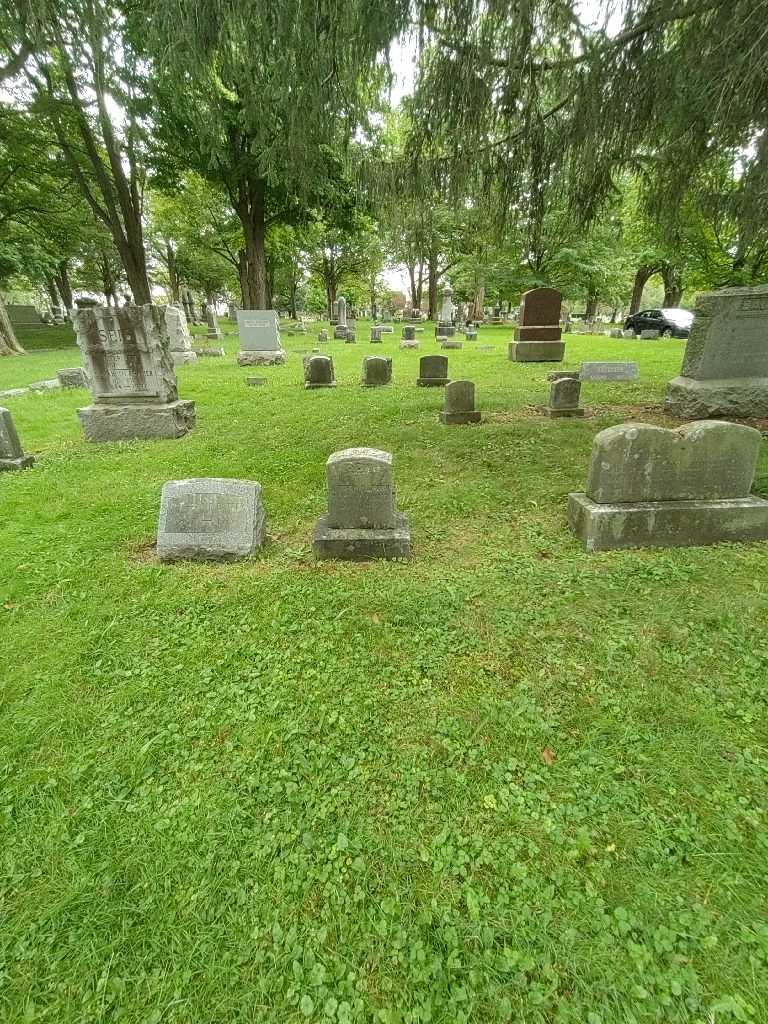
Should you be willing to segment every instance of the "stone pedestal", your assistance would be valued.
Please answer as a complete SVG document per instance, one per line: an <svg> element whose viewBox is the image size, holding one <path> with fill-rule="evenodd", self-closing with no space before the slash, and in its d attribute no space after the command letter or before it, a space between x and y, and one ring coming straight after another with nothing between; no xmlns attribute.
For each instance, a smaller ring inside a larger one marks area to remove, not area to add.
<svg viewBox="0 0 768 1024"><path fill-rule="evenodd" d="M318 520L313 540L313 548L317 558L362 561L381 558L390 559L410 557L410 531L407 517L396 510L392 454L373 449L359 448L337 452L330 456L326 465L329 497L328 512Z"/></svg>
<svg viewBox="0 0 768 1024"><path fill-rule="evenodd" d="M164 405L93 405L77 410L78 416L83 427L86 440L96 442L107 442L138 439L178 438L189 432L196 424L195 402L186 400L178 400Z"/></svg>
<svg viewBox="0 0 768 1024"><path fill-rule="evenodd" d="M534 342L522 341L509 343L509 357L510 361L527 362L562 362L565 352L565 342Z"/></svg>
<svg viewBox="0 0 768 1024"><path fill-rule="evenodd" d="M208 358L225 357L225 349L218 347L195 347L193 351L197 357Z"/></svg>
<svg viewBox="0 0 768 1024"><path fill-rule="evenodd" d="M451 338L455 336L456 328L452 323L448 323L438 322L435 328L436 337L442 337Z"/></svg>
<svg viewBox="0 0 768 1024"><path fill-rule="evenodd" d="M588 551L643 547L693 546L726 541L768 540L768 501L750 495L761 442L761 433L746 426L705 419L672 431L646 424L624 424L604 430L595 437L585 493L570 493L568 501L568 522Z"/></svg>
<svg viewBox="0 0 768 1024"><path fill-rule="evenodd" d="M241 366L252 366L263 365L267 366L276 365L283 365L286 361L286 353L284 349L279 350L256 352L247 352L241 351L237 356L237 363Z"/></svg>

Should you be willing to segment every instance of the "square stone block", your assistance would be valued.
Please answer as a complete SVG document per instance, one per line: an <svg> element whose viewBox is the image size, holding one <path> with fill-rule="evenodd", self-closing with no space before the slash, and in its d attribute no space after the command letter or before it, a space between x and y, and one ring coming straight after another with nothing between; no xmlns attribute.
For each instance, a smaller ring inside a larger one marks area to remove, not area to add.
<svg viewBox="0 0 768 1024"><path fill-rule="evenodd" d="M768 541L768 501L755 496L717 500L688 500L615 504L598 504L582 493L571 493L568 497L568 519L570 527L589 552L607 550L652 547L699 546L723 542Z"/></svg>
<svg viewBox="0 0 768 1024"><path fill-rule="evenodd" d="M328 515L321 516L317 523L313 540L313 549L317 558L323 560L331 559L355 561L365 561L375 559L410 559L411 534L407 515L397 512L395 516L395 526L391 529L335 529L328 526Z"/></svg>
<svg viewBox="0 0 768 1024"><path fill-rule="evenodd" d="M514 342L509 344L509 357L510 361L527 362L560 362L564 359L565 347L565 342L559 341L543 342Z"/></svg>
<svg viewBox="0 0 768 1024"><path fill-rule="evenodd" d="M238 365L243 366L266 365L283 365L286 361L286 354L285 350L279 349L277 350L247 351L239 352L237 358Z"/></svg>
<svg viewBox="0 0 768 1024"><path fill-rule="evenodd" d="M84 430L86 440L94 442L106 442L141 439L179 438L189 432L196 423L195 402L187 400L179 400L161 405L140 404L128 405L92 405L77 411Z"/></svg>
<svg viewBox="0 0 768 1024"><path fill-rule="evenodd" d="M702 380L678 375L670 381L664 406L666 412L684 419L697 419L723 416L749 419L768 416L768 377L745 377L729 379L710 379Z"/></svg>
<svg viewBox="0 0 768 1024"><path fill-rule="evenodd" d="M523 326L515 328L514 333L514 338L516 342L529 342L544 341L555 342L561 340L562 333L559 325L553 325L549 326Z"/></svg>
<svg viewBox="0 0 768 1024"><path fill-rule="evenodd" d="M265 520L261 485L254 481L213 478L170 481L163 485L157 541L157 549L160 560L233 561L251 556L264 542Z"/></svg>

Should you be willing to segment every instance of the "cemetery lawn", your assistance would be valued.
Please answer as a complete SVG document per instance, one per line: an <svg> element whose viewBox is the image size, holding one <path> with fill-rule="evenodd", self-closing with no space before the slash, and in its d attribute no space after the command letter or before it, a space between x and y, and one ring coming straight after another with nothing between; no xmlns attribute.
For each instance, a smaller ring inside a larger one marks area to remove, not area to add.
<svg viewBox="0 0 768 1024"><path fill-rule="evenodd" d="M633 418L674 425L659 412L666 382L680 370L683 341L631 342L568 336L566 368L588 359L636 359L640 382L582 385L586 420L547 420L535 409L547 398L546 366L508 363L509 329L484 329L475 345L448 354L451 376L475 379L482 424L447 428L436 422L443 391L415 388L419 355L438 351L428 325L419 351L399 351L396 334L371 347L367 326L358 325L358 345L331 342L338 388L304 392L299 351L313 339L288 338L286 367L239 369L234 338L225 338L228 357L179 369L180 394L197 402L198 427L182 440L86 446L75 412L86 393L58 391L4 399L36 468L0 477L0 1019L10 1022L170 1024L250 1022L612 1024L765 1022L768 1018L768 748L768 544L586 555L565 526L565 494L583 488L592 439L598 429ZM415 558L404 563L315 563L309 546L314 523L326 506L324 461L332 451L361 444L393 451L399 507L410 515ZM255 479L263 484L270 539L261 556L237 565L158 565L152 549L163 482L196 475ZM75 349L0 359L0 389L21 386L80 362ZM393 355L395 384L385 391L358 387L365 354ZM756 491L768 496L768 459L762 457ZM267 376L265 387L246 387L245 378Z"/></svg>

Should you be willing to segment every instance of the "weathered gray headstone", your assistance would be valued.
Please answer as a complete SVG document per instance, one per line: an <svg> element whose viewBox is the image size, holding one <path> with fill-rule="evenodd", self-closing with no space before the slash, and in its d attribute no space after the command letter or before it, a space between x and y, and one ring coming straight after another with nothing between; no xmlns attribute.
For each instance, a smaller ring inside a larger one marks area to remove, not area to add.
<svg viewBox="0 0 768 1024"><path fill-rule="evenodd" d="M655 329L647 329L641 331L639 336L641 340L657 340L660 336L660 332Z"/></svg>
<svg viewBox="0 0 768 1024"><path fill-rule="evenodd" d="M454 308L452 300L453 291L450 285L446 284L443 293L443 298L438 322L435 327L436 338L452 338L455 334L455 327L453 322L454 316Z"/></svg>
<svg viewBox="0 0 768 1024"><path fill-rule="evenodd" d="M210 561L231 561L251 556L264 543L265 521L261 484L253 481L213 478L168 481L162 489L157 545L160 561L189 560Z"/></svg>
<svg viewBox="0 0 768 1024"><path fill-rule="evenodd" d="M278 316L276 310L245 310L241 309L236 312L240 341L240 350L237 359L239 365L280 365L286 362L286 354L281 341Z"/></svg>
<svg viewBox="0 0 768 1024"><path fill-rule="evenodd" d="M469 328L464 332L465 336L468 341L472 341L477 340L478 334L477 330Z"/></svg>
<svg viewBox="0 0 768 1024"><path fill-rule="evenodd" d="M396 510L392 454L364 447L337 452L331 455L326 464L328 487L328 512L318 520L313 541L314 552L320 559L365 560L376 558L408 558L410 554L410 532L407 517Z"/></svg>
<svg viewBox="0 0 768 1024"><path fill-rule="evenodd" d="M195 403L179 399L175 372L170 352L163 308L148 304L140 306L125 306L114 310L107 307L84 308L73 312L73 321L93 396L93 404L77 411L88 441L107 441L181 437L195 425Z"/></svg>
<svg viewBox="0 0 768 1024"><path fill-rule="evenodd" d="M417 386L426 387L445 387L449 383L448 372L448 358L440 355L428 355L421 357L419 364L419 377L417 381Z"/></svg>
<svg viewBox="0 0 768 1024"><path fill-rule="evenodd" d="M193 349L193 340L188 328L186 317L182 309L174 305L167 305L165 309L165 321L168 334L171 354L174 365L179 365L196 362L197 357Z"/></svg>
<svg viewBox="0 0 768 1024"><path fill-rule="evenodd" d="M555 380L551 383L550 390L549 403L545 410L545 414L552 418L568 418L583 417L585 411L579 405L581 381L577 378L564 377Z"/></svg>
<svg viewBox="0 0 768 1024"><path fill-rule="evenodd" d="M221 338L222 333L219 327L217 314L215 308L209 304L206 309L206 314L207 331L206 338L209 340L217 340Z"/></svg>
<svg viewBox="0 0 768 1024"><path fill-rule="evenodd" d="M64 368L57 371L57 378L62 389L88 389L89 383L86 373L82 367L73 367L69 368Z"/></svg>
<svg viewBox="0 0 768 1024"><path fill-rule="evenodd" d="M379 387L389 385L392 381L392 357L368 356L363 359L362 368L362 377L361 384L365 387Z"/></svg>
<svg viewBox="0 0 768 1024"><path fill-rule="evenodd" d="M419 342L414 339L403 339L399 344L400 349L411 349L415 350L419 349Z"/></svg>
<svg viewBox="0 0 768 1024"><path fill-rule="evenodd" d="M370 343L382 343L382 327L378 326L373 326L371 329Z"/></svg>
<svg viewBox="0 0 768 1024"><path fill-rule="evenodd" d="M558 290L551 288L535 288L523 294L520 310L519 325L515 330L515 341L509 345L509 358L514 361L531 362L562 361L565 349L560 324L562 295Z"/></svg>
<svg viewBox="0 0 768 1024"><path fill-rule="evenodd" d="M306 389L335 388L336 384L332 357L325 355L310 355L304 358L304 376Z"/></svg>
<svg viewBox="0 0 768 1024"><path fill-rule="evenodd" d="M345 339L345 343L350 344L356 344L356 332L352 327L347 327Z"/></svg>
<svg viewBox="0 0 768 1024"><path fill-rule="evenodd" d="M639 372L637 363L631 362L589 361L582 363L579 376L582 381L633 381L639 379Z"/></svg>
<svg viewBox="0 0 768 1024"><path fill-rule="evenodd" d="M768 501L750 495L761 441L761 433L747 426L704 419L671 431L649 424L629 423L607 428L595 437L585 493L569 494L568 516L571 527L590 552L617 548L687 546L720 542L768 540Z"/></svg>
<svg viewBox="0 0 768 1024"><path fill-rule="evenodd" d="M196 346L193 350L196 356L204 358L210 358L225 357L225 351L223 347L218 347Z"/></svg>
<svg viewBox="0 0 768 1024"><path fill-rule="evenodd" d="M0 471L8 471L19 470L30 467L35 461L33 456L25 454L22 448L10 411L0 407Z"/></svg>
<svg viewBox="0 0 768 1024"><path fill-rule="evenodd" d="M347 323L347 303L344 297L337 298L337 309L338 319L334 331L334 338L340 340L346 340L348 324Z"/></svg>
<svg viewBox="0 0 768 1024"><path fill-rule="evenodd" d="M324 329L319 332L318 337L318 341L321 343L327 343L329 339L327 330Z"/></svg>
<svg viewBox="0 0 768 1024"><path fill-rule="evenodd" d="M613 328L608 332L608 336L613 339L622 339L624 333L622 329L618 328Z"/></svg>
<svg viewBox="0 0 768 1024"><path fill-rule="evenodd" d="M39 325L42 321L39 313L34 305L14 304L10 303L5 306L8 316L13 326L26 326Z"/></svg>
<svg viewBox="0 0 768 1024"><path fill-rule="evenodd" d="M636 335L634 330L623 330L621 333L623 340L636 340Z"/></svg>
<svg viewBox="0 0 768 1024"><path fill-rule="evenodd" d="M707 416L768 417L768 285L750 288L730 288L704 294L699 297L691 330L686 347L681 374L669 383L665 406L668 412L685 419Z"/></svg>
<svg viewBox="0 0 768 1024"><path fill-rule="evenodd" d="M439 418L442 423L450 425L460 425L479 422L481 418L480 412L475 409L475 386L473 382L466 380L449 381L445 389L444 410L440 414Z"/></svg>
<svg viewBox="0 0 768 1024"><path fill-rule="evenodd" d="M265 386L268 382L267 378L261 377L246 377L246 384L249 386Z"/></svg>
<svg viewBox="0 0 768 1024"><path fill-rule="evenodd" d="M456 338L445 338L440 341L440 348L447 350L461 350L463 347L463 342Z"/></svg>
<svg viewBox="0 0 768 1024"><path fill-rule="evenodd" d="M412 325L407 325L403 327L402 336L403 340L416 340L416 327Z"/></svg>

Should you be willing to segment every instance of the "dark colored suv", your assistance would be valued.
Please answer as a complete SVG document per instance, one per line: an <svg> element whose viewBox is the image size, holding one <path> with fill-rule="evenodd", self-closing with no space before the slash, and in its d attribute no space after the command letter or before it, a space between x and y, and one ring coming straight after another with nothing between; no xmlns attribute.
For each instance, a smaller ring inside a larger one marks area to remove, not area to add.
<svg viewBox="0 0 768 1024"><path fill-rule="evenodd" d="M684 309L667 308L641 311L626 318L624 326L625 330L634 330L636 335L645 330L658 330L661 337L667 337L688 338L694 314Z"/></svg>

